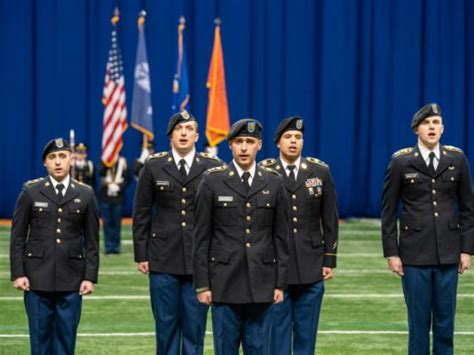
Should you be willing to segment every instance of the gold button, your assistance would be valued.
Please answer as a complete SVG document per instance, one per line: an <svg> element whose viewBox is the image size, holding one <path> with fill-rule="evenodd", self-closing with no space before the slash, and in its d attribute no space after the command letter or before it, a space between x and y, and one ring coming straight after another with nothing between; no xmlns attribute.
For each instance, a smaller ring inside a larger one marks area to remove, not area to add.
<svg viewBox="0 0 474 355"><path fill-rule="evenodd" d="M298 230L295 228L293 229L293 233L295 233L296 234Z"/></svg>
<svg viewBox="0 0 474 355"><path fill-rule="evenodd" d="M156 233L152 233L152 237L155 237L156 235Z"/></svg>
<svg viewBox="0 0 474 355"><path fill-rule="evenodd" d="M434 194L436 194L436 190L433 189L432 192Z"/></svg>
<svg viewBox="0 0 474 355"><path fill-rule="evenodd" d="M451 181L454 181L454 177L451 177Z"/></svg>
<svg viewBox="0 0 474 355"><path fill-rule="evenodd" d="M32 255L32 253L28 253L28 255L26 256L31 257Z"/></svg>
<svg viewBox="0 0 474 355"><path fill-rule="evenodd" d="M246 244L247 249L248 248L252 247L251 246L251 245L248 241Z"/></svg>
<svg viewBox="0 0 474 355"><path fill-rule="evenodd" d="M251 208L251 203L247 202L246 205L247 208Z"/></svg>
<svg viewBox="0 0 474 355"><path fill-rule="evenodd" d="M408 226L406 226L405 225L404 230L408 230Z"/></svg>
<svg viewBox="0 0 474 355"><path fill-rule="evenodd" d="M293 220L292 218L293 222L297 222L298 221L297 217L293 217Z"/></svg>
<svg viewBox="0 0 474 355"><path fill-rule="evenodd" d="M266 203L266 207L270 207L270 203Z"/></svg>
<svg viewBox="0 0 474 355"><path fill-rule="evenodd" d="M183 222L181 223L182 227L186 227L186 222Z"/></svg>
<svg viewBox="0 0 474 355"><path fill-rule="evenodd" d="M215 261L215 257L213 257L212 256L211 261Z"/></svg>
<svg viewBox="0 0 474 355"><path fill-rule="evenodd" d="M433 201L433 205L436 206L437 206L437 201Z"/></svg>
<svg viewBox="0 0 474 355"><path fill-rule="evenodd" d="M161 185L160 190L164 190L164 187L162 186Z"/></svg>
<svg viewBox="0 0 474 355"><path fill-rule="evenodd" d="M292 196L292 200L293 198L295 200L297 197L294 193Z"/></svg>
<svg viewBox="0 0 474 355"><path fill-rule="evenodd" d="M80 213L80 210L78 209L75 211L78 213Z"/></svg>
<svg viewBox="0 0 474 355"><path fill-rule="evenodd" d="M42 212L43 210L43 208L39 208L39 211Z"/></svg>
<svg viewBox="0 0 474 355"><path fill-rule="evenodd" d="M227 205L227 203L224 203L223 206L226 207Z"/></svg>
<svg viewBox="0 0 474 355"><path fill-rule="evenodd" d="M81 253L79 256L78 254L78 258L81 259L82 257Z"/></svg>
<svg viewBox="0 0 474 355"><path fill-rule="evenodd" d="M63 212L62 208L58 208L58 212L61 213Z"/></svg>
<svg viewBox="0 0 474 355"><path fill-rule="evenodd" d="M297 206L292 206L292 210L295 211L297 211Z"/></svg>
<svg viewBox="0 0 474 355"><path fill-rule="evenodd" d="M183 199L181 200L182 204L185 204L187 202L185 201L187 200Z"/></svg>
<svg viewBox="0 0 474 355"><path fill-rule="evenodd" d="M186 211L184 210L182 210L181 213L183 216L186 215Z"/></svg>
<svg viewBox="0 0 474 355"><path fill-rule="evenodd" d="M435 212L434 215L436 217L438 217L438 212Z"/></svg>
<svg viewBox="0 0 474 355"><path fill-rule="evenodd" d="M435 183L436 180L434 179L432 179L432 183Z"/></svg>
<svg viewBox="0 0 474 355"><path fill-rule="evenodd" d="M248 234L250 234L250 229L245 229L245 233Z"/></svg>
<svg viewBox="0 0 474 355"><path fill-rule="evenodd" d="M186 186L185 188L184 186L182 189L182 192L186 192L187 190Z"/></svg>
<svg viewBox="0 0 474 355"><path fill-rule="evenodd" d="M61 223L61 218L58 218L57 221L59 223Z"/></svg>
<svg viewBox="0 0 474 355"><path fill-rule="evenodd" d="M58 234L61 233L61 229L59 228L58 227L56 231Z"/></svg>
<svg viewBox="0 0 474 355"><path fill-rule="evenodd" d="M411 183L414 183L414 179L411 179Z"/></svg>
<svg viewBox="0 0 474 355"><path fill-rule="evenodd" d="M61 239L57 238L56 241L57 244L60 244L61 243Z"/></svg>
<svg viewBox="0 0 474 355"><path fill-rule="evenodd" d="M246 216L246 220L249 221L251 221L251 216Z"/></svg>

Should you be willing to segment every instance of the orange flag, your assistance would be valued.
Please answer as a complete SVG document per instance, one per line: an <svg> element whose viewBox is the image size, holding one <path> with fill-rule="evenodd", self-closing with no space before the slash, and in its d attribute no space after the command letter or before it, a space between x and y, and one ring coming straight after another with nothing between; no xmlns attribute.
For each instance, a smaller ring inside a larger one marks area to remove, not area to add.
<svg viewBox="0 0 474 355"><path fill-rule="evenodd" d="M224 62L221 39L220 32L220 21L216 20L214 44L212 54L207 83L208 93L208 106L207 115L206 136L209 144L212 148L217 145L222 141L226 139L230 128L230 123L228 106L226 90Z"/></svg>

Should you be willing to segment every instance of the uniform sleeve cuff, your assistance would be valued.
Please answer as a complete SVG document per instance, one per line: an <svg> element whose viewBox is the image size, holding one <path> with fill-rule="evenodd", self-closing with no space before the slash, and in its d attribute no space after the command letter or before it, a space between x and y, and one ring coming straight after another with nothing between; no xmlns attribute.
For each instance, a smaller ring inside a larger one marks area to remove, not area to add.
<svg viewBox="0 0 474 355"><path fill-rule="evenodd" d="M196 293L199 293L211 290L208 288L210 287L203 287L196 289Z"/></svg>

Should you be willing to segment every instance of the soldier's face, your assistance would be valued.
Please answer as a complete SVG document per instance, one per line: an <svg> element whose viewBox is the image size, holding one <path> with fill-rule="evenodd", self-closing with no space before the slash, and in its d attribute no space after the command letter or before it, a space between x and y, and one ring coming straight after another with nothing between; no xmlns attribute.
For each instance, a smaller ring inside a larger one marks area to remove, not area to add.
<svg viewBox="0 0 474 355"><path fill-rule="evenodd" d="M255 161L257 153L262 147L262 142L259 138L251 137L240 136L233 139L230 144L230 148L232 152L233 157L237 164L244 170L248 170L252 166Z"/></svg>
<svg viewBox="0 0 474 355"><path fill-rule="evenodd" d="M71 152L64 150L56 151L51 153L46 156L44 163L45 167L47 168L48 174L58 181L61 181L69 174L71 162Z"/></svg>
<svg viewBox="0 0 474 355"><path fill-rule="evenodd" d="M183 156L189 153L193 148L199 137L197 130L197 126L196 122L192 121L193 122L180 123L175 126L172 132L171 139L171 145L173 149Z"/></svg>
<svg viewBox="0 0 474 355"><path fill-rule="evenodd" d="M81 161L86 160L87 156L87 153L80 153L76 152L75 155L75 159L79 161Z"/></svg>
<svg viewBox="0 0 474 355"><path fill-rule="evenodd" d="M418 136L418 140L425 146L430 149L435 147L439 142L444 131L444 127L442 123L442 116L431 116L422 121L415 129L415 132Z"/></svg>
<svg viewBox="0 0 474 355"><path fill-rule="evenodd" d="M300 156L303 146L303 135L301 131L295 130L291 130L284 132L281 136L278 144L282 157L287 161L293 162Z"/></svg>

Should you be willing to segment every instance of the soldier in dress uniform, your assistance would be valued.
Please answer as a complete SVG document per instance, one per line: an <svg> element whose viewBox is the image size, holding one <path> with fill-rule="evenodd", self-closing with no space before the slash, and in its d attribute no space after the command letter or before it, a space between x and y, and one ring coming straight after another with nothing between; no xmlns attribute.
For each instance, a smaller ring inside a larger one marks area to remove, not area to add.
<svg viewBox="0 0 474 355"><path fill-rule="evenodd" d="M133 172L136 179L140 178L139 177L140 172L144 165L146 160L150 155L154 154L154 141L150 140L147 140L145 144L142 148L142 150L139 158L135 160L133 167Z"/></svg>
<svg viewBox="0 0 474 355"><path fill-rule="evenodd" d="M280 304L273 306L272 349L273 354L298 354L314 354L316 346L316 339L320 310L324 292L324 282L333 278L333 270L336 266L336 258L338 239L338 215L335 186L328 165L315 158L301 156L303 146L304 124L301 117L295 116L281 121L276 130L274 140L280 152L279 159L266 159L259 164L282 174L289 202L288 207L290 214L290 255L288 285L284 301Z"/></svg>
<svg viewBox="0 0 474 355"><path fill-rule="evenodd" d="M73 173L73 178L80 182L84 183L91 186L95 190L97 186L94 165L92 161L87 159L88 155L88 147L85 143L80 143L74 147L75 153L74 155L73 166L71 170Z"/></svg>
<svg viewBox="0 0 474 355"><path fill-rule="evenodd" d="M224 164L219 160L204 153L196 153L195 144L199 138L197 121L190 112L184 111L173 115L168 122L167 133L171 143L171 151L156 153L148 158L140 174L135 195L133 219L133 231L135 260L138 264L138 270L145 274L149 274L151 301L156 327L157 354L180 354L182 349L182 354L202 354L203 352L208 307L198 302L192 284L192 259L195 192L205 170Z"/></svg>
<svg viewBox="0 0 474 355"><path fill-rule="evenodd" d="M444 130L441 109L438 104L432 103L424 106L416 112L410 125L418 138L417 144L413 147L403 149L394 153L386 171L382 202L382 232L383 250L390 270L401 277L408 314L409 340L409 354L428 354L430 350L430 328L433 334L433 345L432 349L434 354L453 354L453 340L458 276L471 266L471 256L474 252L474 213L470 172L467 160L461 149L439 143ZM397 210L401 202L401 220L397 231Z"/></svg>
<svg viewBox="0 0 474 355"><path fill-rule="evenodd" d="M219 355L233 355L239 353L239 345L242 341L244 354L270 354L269 348L271 320L270 305L283 301L283 291L286 287L288 266L288 243L287 202L281 176L269 169L257 167L255 158L262 145L261 137L262 125L255 119L244 119L235 123L231 128L228 139L234 160L226 167L221 167L209 170L204 176L197 192L194 237L194 285L200 302L212 305L212 316L215 353Z"/></svg>
<svg viewBox="0 0 474 355"><path fill-rule="evenodd" d="M59 138L50 141L44 148L42 159L48 173L47 177L30 181L25 184L17 200L12 222L10 254L11 276L14 287L24 291L24 301L29 323L31 354L74 354L76 335L81 313L82 296L93 292L98 277L99 257L98 247L99 237L99 216L93 190L88 186L71 178L69 174L71 161L71 148L66 140Z"/></svg>
<svg viewBox="0 0 474 355"><path fill-rule="evenodd" d="M121 227L122 211L125 200L125 189L131 181L131 175L125 157L119 156L112 166L108 167L102 162L100 162L98 173L101 178L101 185L99 191L99 204L101 216L103 219L103 223L105 251L105 255L114 254L120 254L121 250Z"/></svg>

